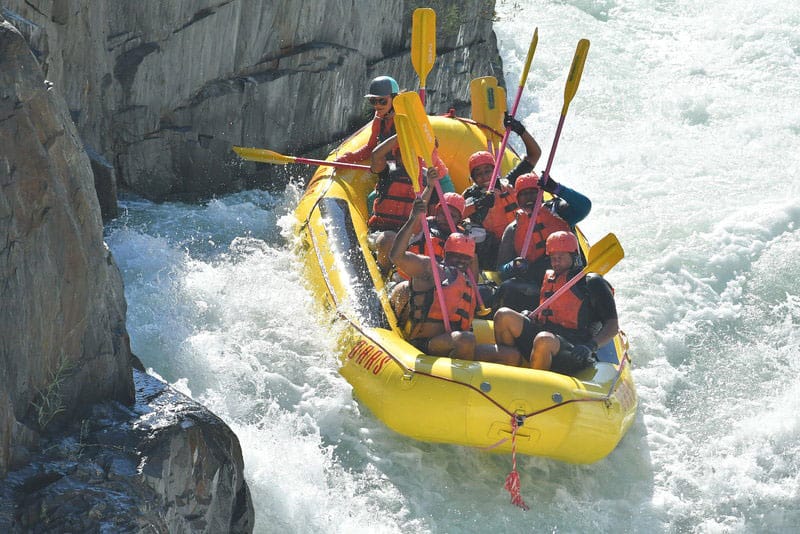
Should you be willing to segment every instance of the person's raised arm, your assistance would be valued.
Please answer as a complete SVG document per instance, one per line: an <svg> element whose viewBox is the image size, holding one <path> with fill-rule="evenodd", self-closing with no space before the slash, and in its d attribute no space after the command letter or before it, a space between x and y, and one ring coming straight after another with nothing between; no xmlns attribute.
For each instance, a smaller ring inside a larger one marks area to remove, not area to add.
<svg viewBox="0 0 800 534"><path fill-rule="evenodd" d="M429 266L428 258L408 251L409 242L414 233L415 227L420 216L426 214L428 201L422 197L418 197L414 201L411 213L408 220L404 224L396 235L390 254L390 260L401 270L411 277L422 275Z"/></svg>
<svg viewBox="0 0 800 534"><path fill-rule="evenodd" d="M381 172L386 168L387 164L386 162L388 154L398 145L397 136L393 135L381 143L372 151L371 160L371 171L376 174Z"/></svg>
<svg viewBox="0 0 800 534"><path fill-rule="evenodd" d="M518 176L531 172L539 160L542 153L541 148L531 134L525 128L521 122L506 113L503 121L505 126L519 136L522 140L526 148L526 157L504 178L513 186Z"/></svg>
<svg viewBox="0 0 800 534"><path fill-rule="evenodd" d="M511 116L506 112L504 120L504 125L509 128L521 138L526 148L526 160L530 163L532 167L536 165L542 154L541 148L533 137L519 120Z"/></svg>
<svg viewBox="0 0 800 534"><path fill-rule="evenodd" d="M421 214L427 213L427 206L433 191L433 185L439 178L436 169L432 167L426 171L427 183L421 195L414 202L409 218L397 233L389 255L392 262L401 270L412 277L424 274L430 267L429 258L408 251L410 239L418 229L418 223Z"/></svg>

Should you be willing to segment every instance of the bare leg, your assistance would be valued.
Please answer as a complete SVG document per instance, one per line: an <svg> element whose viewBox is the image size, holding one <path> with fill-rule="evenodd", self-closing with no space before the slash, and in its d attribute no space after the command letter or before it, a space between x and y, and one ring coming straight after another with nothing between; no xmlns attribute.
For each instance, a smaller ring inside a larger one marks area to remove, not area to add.
<svg viewBox="0 0 800 534"><path fill-rule="evenodd" d="M516 348L503 345L491 344L481 344L476 346L475 353L475 360L515 366L520 366L520 354Z"/></svg>
<svg viewBox="0 0 800 534"><path fill-rule="evenodd" d="M474 334L472 332L456 331L451 333L451 337L453 344L452 357L465 360L473 360L474 358L476 343Z"/></svg>
<svg viewBox="0 0 800 534"><path fill-rule="evenodd" d="M453 344L451 335L445 332L431 338L428 343L428 354L436 356L449 356L453 348Z"/></svg>
<svg viewBox="0 0 800 534"><path fill-rule="evenodd" d="M551 366L553 356L559 352L560 348L560 342L556 336L549 332L541 332L535 337L533 348L531 355L531 368L538 369L549 370Z"/></svg>
<svg viewBox="0 0 800 534"><path fill-rule="evenodd" d="M502 307L498 310L494 317L494 332L495 340L498 345L503 345L509 347L515 347L515 341L522 333L524 322L524 317L519 313L509 308Z"/></svg>
<svg viewBox="0 0 800 534"><path fill-rule="evenodd" d="M389 256L396 236L396 233L392 231L385 231L378 234L376 241L377 262L383 275L388 275L392 267L392 263Z"/></svg>
<svg viewBox="0 0 800 534"><path fill-rule="evenodd" d="M443 333L431 338L428 344L428 350L430 355L444 356L467 360L473 360L475 349L475 336L470 332L465 332L457 331L450 333Z"/></svg>
<svg viewBox="0 0 800 534"><path fill-rule="evenodd" d="M402 326L407 322L410 310L409 304L410 294L410 289L409 282L404 280L404 281L398 283L392 290L389 297L390 303L398 321L398 324Z"/></svg>

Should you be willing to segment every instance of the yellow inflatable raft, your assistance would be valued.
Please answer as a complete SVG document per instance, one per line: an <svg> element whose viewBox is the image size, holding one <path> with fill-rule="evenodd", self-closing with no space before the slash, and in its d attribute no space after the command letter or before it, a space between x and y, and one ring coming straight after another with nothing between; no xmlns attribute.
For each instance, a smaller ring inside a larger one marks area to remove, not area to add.
<svg viewBox="0 0 800 534"><path fill-rule="evenodd" d="M513 422L519 423L515 439L517 452L575 463L592 463L610 454L633 422L638 401L631 375L627 341L622 333L598 352L599 361L575 378L544 371L425 355L405 341L387 297L383 280L367 244L367 194L374 188L376 176L368 172L321 167L312 178L295 212L308 285L325 308L347 322L341 342L341 374L352 384L356 397L390 428L418 440L456 444L500 452L511 452ZM466 119L446 116L429 118L440 143L439 153L448 166L457 191L463 191L470 183L467 165L469 154L487 147L485 128ZM329 158L364 145L370 132L368 126L344 142ZM473 327L479 343L493 343L492 322L478 319ZM507 149L502 172L507 172L517 162L517 156ZM586 252L588 243L578 231L582 246Z"/></svg>

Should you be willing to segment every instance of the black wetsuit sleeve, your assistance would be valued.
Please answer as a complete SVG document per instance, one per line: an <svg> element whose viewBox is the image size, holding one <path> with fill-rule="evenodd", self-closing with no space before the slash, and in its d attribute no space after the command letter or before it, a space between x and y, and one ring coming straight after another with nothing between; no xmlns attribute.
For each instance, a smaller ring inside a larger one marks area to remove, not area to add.
<svg viewBox="0 0 800 534"><path fill-rule="evenodd" d="M511 186L514 186L516 181L519 176L532 172L534 167L530 163L525 157L517 165L517 166L508 173L504 178L508 181Z"/></svg>
<svg viewBox="0 0 800 534"><path fill-rule="evenodd" d="M594 273L590 273L585 277L591 305L597 320L605 323L609 320L618 318L615 300L610 286L601 275Z"/></svg>

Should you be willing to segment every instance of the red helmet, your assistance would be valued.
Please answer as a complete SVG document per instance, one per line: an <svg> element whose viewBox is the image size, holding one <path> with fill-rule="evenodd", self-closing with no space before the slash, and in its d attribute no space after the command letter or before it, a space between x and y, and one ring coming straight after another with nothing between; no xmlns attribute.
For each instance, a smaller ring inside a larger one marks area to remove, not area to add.
<svg viewBox="0 0 800 534"><path fill-rule="evenodd" d="M518 193L526 189L539 189L539 177L535 172L531 172L526 174L520 175L517 179L514 186L517 193Z"/></svg>
<svg viewBox="0 0 800 534"><path fill-rule="evenodd" d="M460 194L452 192L447 192L443 194L444 202L449 206L456 208L460 214L461 218L463 218L466 205L465 199ZM441 209L441 202L437 205L437 209Z"/></svg>
<svg viewBox="0 0 800 534"><path fill-rule="evenodd" d="M445 255L447 252L456 253L471 257L475 256L475 241L470 237L461 233L455 232L450 234L445 243L444 248Z"/></svg>
<svg viewBox="0 0 800 534"><path fill-rule="evenodd" d="M469 157L468 164L470 173L478 166L488 164L494 166L495 164L495 160L494 156L490 153L486 151L479 151L474 153Z"/></svg>
<svg viewBox="0 0 800 534"><path fill-rule="evenodd" d="M576 237L573 233L565 231L558 231L549 235L546 241L546 252L548 255L559 252L576 253L578 250L578 241Z"/></svg>

